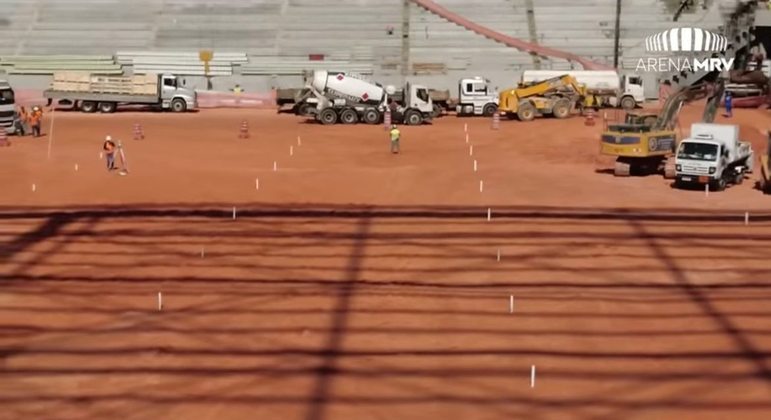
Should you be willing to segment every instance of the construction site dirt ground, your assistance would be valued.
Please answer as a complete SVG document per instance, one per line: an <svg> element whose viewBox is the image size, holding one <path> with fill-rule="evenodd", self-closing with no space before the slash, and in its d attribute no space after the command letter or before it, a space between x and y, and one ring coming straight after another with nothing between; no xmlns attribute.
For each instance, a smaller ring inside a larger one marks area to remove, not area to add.
<svg viewBox="0 0 771 420"><path fill-rule="evenodd" d="M614 178L611 159L597 157L602 120L588 128L580 118L523 123L503 120L494 132L489 119L444 117L427 126L402 128L402 154L392 156L383 126L321 126L293 116L250 110L213 110L183 115L133 112L99 115L58 112L45 116L44 137L17 139L0 153L0 419L489 419L770 418L771 406L771 198L754 189L754 178L723 192L679 191L660 176ZM759 154L765 150L765 129L771 126L767 110L737 110L733 119ZM122 140L130 171L126 176L108 172L99 154L106 134ZM683 135L702 110L696 103L681 113ZM133 124L141 123L146 139L132 140ZM241 121L248 120L250 139L238 139Z"/></svg>

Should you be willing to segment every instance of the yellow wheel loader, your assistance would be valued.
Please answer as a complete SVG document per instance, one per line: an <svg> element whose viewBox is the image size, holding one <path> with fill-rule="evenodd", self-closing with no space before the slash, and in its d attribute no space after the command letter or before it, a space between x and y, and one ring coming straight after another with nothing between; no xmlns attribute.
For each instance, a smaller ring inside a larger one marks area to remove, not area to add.
<svg viewBox="0 0 771 420"><path fill-rule="evenodd" d="M527 84L521 84L517 87L504 90L499 94L498 111L510 119L517 118L522 121L532 121L536 116L549 115L559 118L567 118L577 103L584 98L586 91L584 86L579 84L572 76L566 74L539 82Z"/></svg>

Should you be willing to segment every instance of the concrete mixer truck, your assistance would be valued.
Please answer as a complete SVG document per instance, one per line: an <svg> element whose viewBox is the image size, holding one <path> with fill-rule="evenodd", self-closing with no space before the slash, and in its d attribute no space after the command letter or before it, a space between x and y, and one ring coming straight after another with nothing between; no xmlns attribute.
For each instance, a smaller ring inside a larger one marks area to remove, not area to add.
<svg viewBox="0 0 771 420"><path fill-rule="evenodd" d="M392 121L412 125L419 125L426 121L430 121L434 110L428 87L406 83L402 95L396 95L396 89L391 86L385 87L369 81L358 75L341 72L315 71L307 78L306 83L316 100L316 107L312 112L317 120L325 125L331 125L339 122L345 124L355 124L359 122L370 124L377 124L382 121L386 110L391 110Z"/></svg>

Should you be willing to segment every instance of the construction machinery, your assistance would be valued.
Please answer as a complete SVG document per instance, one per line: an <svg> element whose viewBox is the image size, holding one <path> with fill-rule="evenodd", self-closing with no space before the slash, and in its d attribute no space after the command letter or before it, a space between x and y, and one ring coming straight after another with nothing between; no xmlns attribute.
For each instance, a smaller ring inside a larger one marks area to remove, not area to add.
<svg viewBox="0 0 771 420"><path fill-rule="evenodd" d="M517 118L521 121L530 121L539 115L549 115L559 118L565 118L569 116L571 111L578 102L583 100L586 90L585 86L579 84L574 77L564 74L560 76L533 83L522 83L517 87L504 90L499 94L498 111L510 119Z"/></svg>
<svg viewBox="0 0 771 420"><path fill-rule="evenodd" d="M557 77L566 73L574 78L579 83L586 87L586 98L585 105L593 107L621 107L630 110L643 103L645 99L642 77L634 74L620 74L614 70L572 70L565 72L554 70L525 70L522 75L522 83L538 82L553 77Z"/></svg>
<svg viewBox="0 0 771 420"><path fill-rule="evenodd" d="M618 124L609 124L600 137L602 155L616 156L614 176L628 176L632 174L647 174L663 172L666 178L672 179L675 175L674 153L677 147L677 134L675 130L678 116L683 104L709 96L702 118L703 123L713 123L724 89L724 81L718 81L711 90L709 83L702 83L682 88L668 97L662 109L655 114L645 112L628 114L624 123Z"/></svg>
<svg viewBox="0 0 771 420"><path fill-rule="evenodd" d="M760 173L761 177L759 184L760 189L766 194L771 194L771 131L767 131L767 148L765 154L761 155L760 159L761 169Z"/></svg>

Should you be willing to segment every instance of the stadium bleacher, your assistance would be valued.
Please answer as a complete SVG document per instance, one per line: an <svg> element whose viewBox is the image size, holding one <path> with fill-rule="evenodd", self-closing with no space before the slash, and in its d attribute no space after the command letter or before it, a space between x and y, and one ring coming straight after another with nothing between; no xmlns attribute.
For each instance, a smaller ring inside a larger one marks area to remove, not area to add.
<svg viewBox="0 0 771 420"><path fill-rule="evenodd" d="M203 64L196 58L199 50L214 50L216 59L210 64L211 76L296 76L306 69L331 68L368 74L400 75L406 58L412 75L455 78L459 73L481 73L493 69L509 78L511 73L532 67L536 61L529 53L513 49L481 36L412 4L407 11L409 18L409 37L403 38L403 0L184 0L134 0L130 2L118 0L3 0L0 5L0 65L12 74L47 74L57 69L114 72L136 72L169 71L181 74L203 75ZM575 53L599 62L612 64L614 47L615 0L436 0L439 4L475 22L507 35L525 40L535 39L539 44ZM673 23L671 10L660 0L624 0L620 35L622 67L633 71L639 58L645 56L644 36L675 26L696 26L716 31L724 21L716 1L705 10L697 6ZM543 68L566 69L571 65L564 60L543 58L538 62ZM528 20L527 8L532 6L534 19Z"/></svg>

